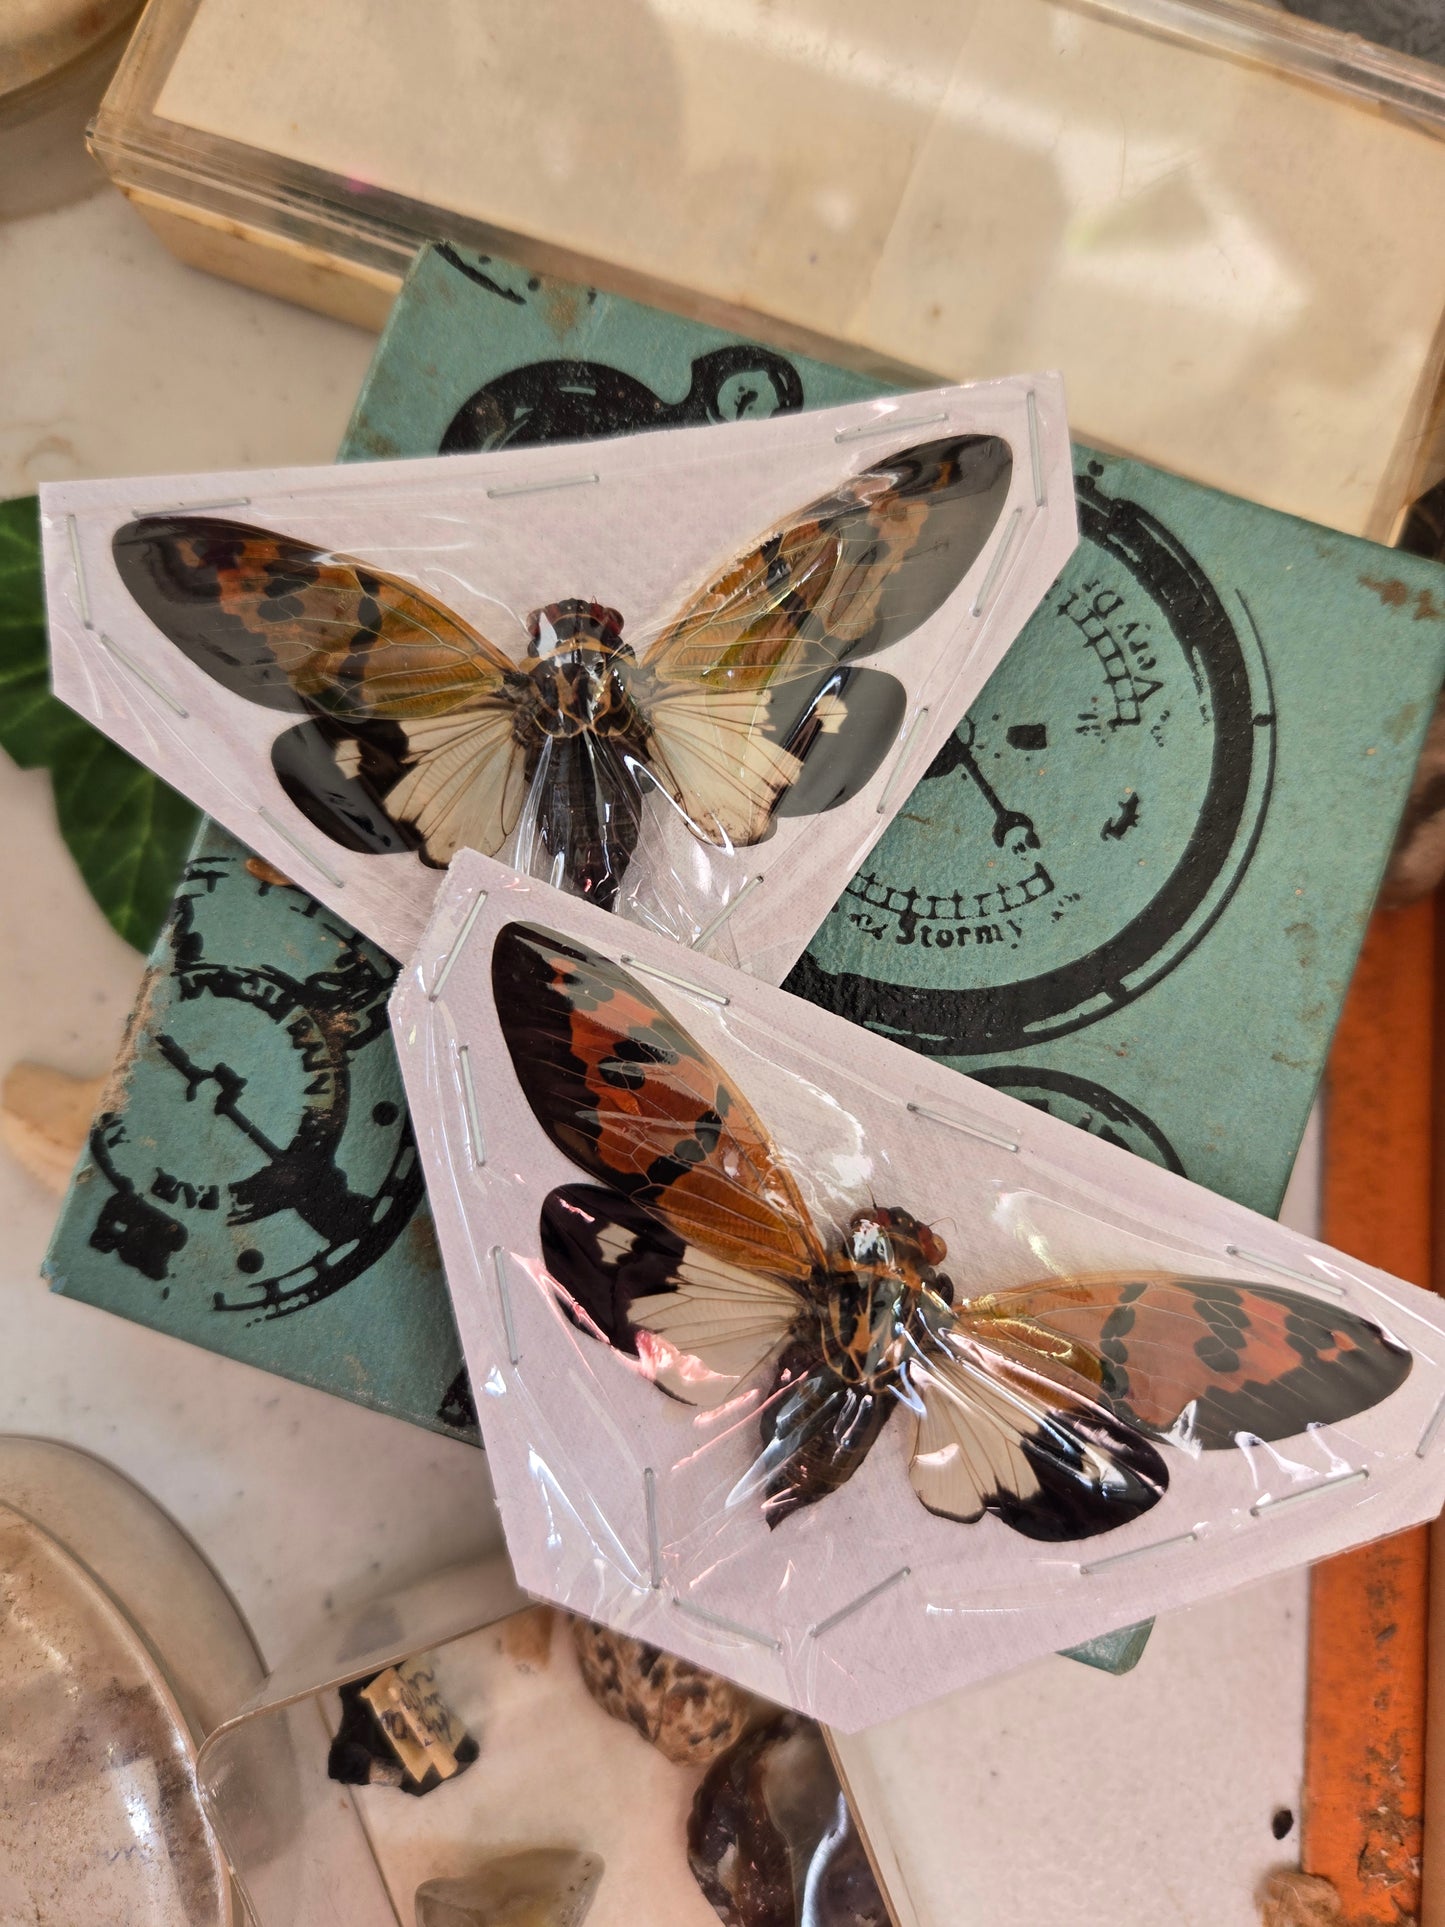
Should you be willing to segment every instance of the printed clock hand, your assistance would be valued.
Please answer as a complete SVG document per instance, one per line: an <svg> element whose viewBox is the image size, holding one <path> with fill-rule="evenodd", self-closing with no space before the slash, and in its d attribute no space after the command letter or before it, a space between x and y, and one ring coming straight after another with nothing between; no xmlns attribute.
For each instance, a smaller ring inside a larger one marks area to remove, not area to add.
<svg viewBox="0 0 1445 1927"><path fill-rule="evenodd" d="M944 746L926 773L928 777L944 776L961 767L966 771L993 812L994 820L992 835L996 846L1002 850L1009 836L1017 831L1023 834L1025 847L1034 851L1042 847L1032 820L1028 816L1007 807L985 777L973 754L974 725L971 717L965 719L958 732Z"/></svg>

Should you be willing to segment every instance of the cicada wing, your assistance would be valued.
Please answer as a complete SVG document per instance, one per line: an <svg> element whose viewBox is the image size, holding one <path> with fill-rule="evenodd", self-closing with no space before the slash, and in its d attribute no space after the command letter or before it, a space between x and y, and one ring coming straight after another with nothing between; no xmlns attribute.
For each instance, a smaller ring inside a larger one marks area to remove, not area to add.
<svg viewBox="0 0 1445 1927"><path fill-rule="evenodd" d="M271 747L271 768L286 797L319 830L342 848L362 853L386 855L410 849L425 857L424 840L415 827L393 815L387 806L387 794L405 774L406 740L398 725L387 722L350 726L328 716L313 716L276 736Z"/></svg>
<svg viewBox="0 0 1445 1927"><path fill-rule="evenodd" d="M909 1472L914 1491L928 1510L954 1520L973 1523L989 1512L1026 1537L1051 1542L1091 1538L1130 1522L1158 1502L1168 1487L1168 1470L1162 1455L1142 1432L1119 1417L1081 1377L1019 1347L1011 1355L958 1331L910 1367L910 1381L919 1403Z"/></svg>
<svg viewBox="0 0 1445 1927"><path fill-rule="evenodd" d="M847 802L870 782L900 738L907 709L907 690L894 676L869 668L845 665L810 693L807 702L797 708L780 692L770 711L768 725L803 766L797 780L779 797L773 814L785 817L819 814Z"/></svg>
<svg viewBox="0 0 1445 1927"><path fill-rule="evenodd" d="M555 1189L543 1203L540 1228L544 1262L574 1323L619 1351L638 1358L654 1384L687 1403L707 1409L725 1403L786 1341L803 1303L795 1287L731 1263L706 1247L687 1244L644 1204L603 1188L576 1184Z"/></svg>
<svg viewBox="0 0 1445 1927"><path fill-rule="evenodd" d="M414 830L429 860L444 867L460 848L467 847L495 856L516 826L525 796L525 755L515 736L509 702L476 707L456 715L401 726L407 738L404 775L386 795L386 807L396 820Z"/></svg>
<svg viewBox="0 0 1445 1927"><path fill-rule="evenodd" d="M1410 1374L1412 1354L1389 1334L1351 1309L1287 1287L1162 1273L1125 1272L1046 1280L971 1302L970 1313L996 1330L1032 1335L1034 1342L1065 1344L1098 1361L1101 1388L1112 1406L1154 1432L1173 1433L1208 1450L1229 1446L1240 1433L1271 1442L1300 1434L1313 1425L1339 1423L1387 1399Z"/></svg>
<svg viewBox="0 0 1445 1927"><path fill-rule="evenodd" d="M803 671L827 673L836 664L895 644L932 616L968 573L996 526L1009 490L1013 462L1007 445L995 436L962 435L905 448L839 485L831 494L802 508L759 538L686 604L646 653L647 666L660 680L762 692Z"/></svg>
<svg viewBox="0 0 1445 1927"><path fill-rule="evenodd" d="M521 801L521 752L512 729L516 706L513 666L502 653L423 590L364 562L247 524L174 513L140 518L117 530L112 546L119 575L140 607L171 641L223 688L264 707L310 712L315 722L278 739L272 764L289 797L324 832L349 848L417 847L432 863L445 864L464 843L495 854L514 825ZM375 820L379 814L397 831L393 845Z"/></svg>
<svg viewBox="0 0 1445 1927"><path fill-rule="evenodd" d="M685 687L658 697L650 712L653 775L699 838L723 848L753 846L770 833L774 817L817 814L850 800L870 781L898 739L907 708L907 692L895 677L867 668L839 666L825 677L793 678L761 705L749 690L711 691Z"/></svg>
<svg viewBox="0 0 1445 1927"><path fill-rule="evenodd" d="M723 848L754 845L768 834L775 811L803 774L804 758L767 730L766 710L751 690L699 689L689 685L658 695L647 710L650 736L649 769L697 838ZM821 715L826 698L820 694L816 707Z"/></svg>
<svg viewBox="0 0 1445 1927"><path fill-rule="evenodd" d="M420 588L363 562L268 530L234 522L180 513L142 517L119 528L111 542L118 573L134 599L161 631L220 684L250 701L281 708L309 707L353 719L384 717L404 722L443 715L494 694L513 666L502 653Z"/></svg>
<svg viewBox="0 0 1445 1927"><path fill-rule="evenodd" d="M992 436L954 436L900 450L785 520L705 586L664 629L643 660L650 684L647 706L659 762L679 807L705 837L737 844L756 842L810 758L824 757L836 767L816 794L854 793L873 774L895 737L903 705L894 698L891 734L879 726L890 706L869 690L867 726L842 727L850 706L842 665L896 643L933 615L967 574L998 522L1009 488L1013 460L1006 444ZM845 750L856 766L842 772Z"/></svg>
<svg viewBox="0 0 1445 1927"><path fill-rule="evenodd" d="M531 925L508 923L496 936L492 966L495 1007L519 1085L542 1130L589 1178L645 1205L677 1236L738 1268L802 1286L823 1261L823 1246L794 1180L753 1109L721 1068L636 976L574 939Z"/></svg>

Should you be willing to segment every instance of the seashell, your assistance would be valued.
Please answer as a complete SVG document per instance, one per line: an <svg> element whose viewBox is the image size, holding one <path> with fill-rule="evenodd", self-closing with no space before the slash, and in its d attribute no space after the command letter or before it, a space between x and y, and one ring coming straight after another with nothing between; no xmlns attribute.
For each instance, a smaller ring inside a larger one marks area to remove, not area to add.
<svg viewBox="0 0 1445 1927"><path fill-rule="evenodd" d="M688 1830L689 1863L707 1899L727 1927L847 1927L888 1927L890 1919L816 1721L788 1712L746 1735L713 1763L695 1794Z"/></svg>
<svg viewBox="0 0 1445 1927"><path fill-rule="evenodd" d="M573 1634L583 1680L598 1703L613 1717L627 1721L669 1759L683 1765L706 1766L737 1739L757 1716L762 1703L743 1689L681 1658L582 1618L573 1619Z"/></svg>

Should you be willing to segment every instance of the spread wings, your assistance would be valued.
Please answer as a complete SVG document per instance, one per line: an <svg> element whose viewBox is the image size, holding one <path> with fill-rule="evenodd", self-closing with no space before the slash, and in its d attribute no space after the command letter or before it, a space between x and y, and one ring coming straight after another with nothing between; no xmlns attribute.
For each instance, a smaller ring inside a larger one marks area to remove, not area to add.
<svg viewBox="0 0 1445 1927"><path fill-rule="evenodd" d="M722 1070L635 975L570 939L514 922L499 933L492 960L495 1004L518 1081L543 1130L592 1182L558 1187L545 1200L540 1228L544 1259L576 1323L639 1362L661 1388L693 1405L717 1406L770 1366L759 1409L761 1450L738 1491L754 1491L771 1526L838 1489L860 1466L896 1410L910 1423L909 1476L917 1497L934 1514L967 1523L989 1513L1037 1541L1083 1540L1116 1529L1158 1502L1170 1482L1163 1442L1219 1450L1243 1435L1271 1441L1341 1421L1386 1399L1409 1375L1410 1353L1359 1314L1288 1288L1166 1274L1125 1273L1058 1279L948 1305L943 1295L899 1292L889 1363L853 1382L828 1364L822 1340L826 1294L838 1290L848 1266L824 1247L791 1175L753 1111Z"/></svg>
<svg viewBox="0 0 1445 1927"><path fill-rule="evenodd" d="M189 658L236 696L308 717L274 743L272 767L287 796L326 834L347 848L383 852L407 845L438 866L466 845L497 855L523 819L540 829L528 846L533 870L607 902L630 863L649 798L668 799L699 838L725 848L761 840L779 809L808 814L843 802L869 781L900 731L907 700L897 679L851 662L897 641L933 613L962 579L988 539L1008 491L1012 458L997 437L957 436L892 455L786 519L723 569L665 626L640 666L625 651L616 661L637 717L627 741L588 737L548 756L553 741L524 713L529 674L425 591L364 561L240 522L182 513L143 516L121 527L112 540L117 572L138 605Z"/></svg>

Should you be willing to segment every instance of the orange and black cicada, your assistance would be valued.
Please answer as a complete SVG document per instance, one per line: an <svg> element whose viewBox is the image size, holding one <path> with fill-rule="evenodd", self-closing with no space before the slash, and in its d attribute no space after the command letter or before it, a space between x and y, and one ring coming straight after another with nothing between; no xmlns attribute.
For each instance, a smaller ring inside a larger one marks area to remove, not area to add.
<svg viewBox="0 0 1445 1927"><path fill-rule="evenodd" d="M651 804L675 811L701 841L728 849L761 841L777 813L810 814L842 803L871 778L897 736L907 703L898 679L856 662L899 641L939 608L983 549L1008 494L1010 449L995 436L959 435L899 450L775 526L691 596L639 657L625 638L623 613L577 597L537 607L528 618L528 654L516 661L420 588L359 559L234 521L178 512L142 516L114 534L115 564L133 600L174 644L228 690L263 707L304 712L305 720L276 738L271 763L284 792L315 826L348 850L386 854L409 848L428 864L445 866L460 847L508 855L515 866L610 908Z"/></svg>
<svg viewBox="0 0 1445 1927"><path fill-rule="evenodd" d="M1411 1353L1358 1314L1284 1287L1154 1272L1051 1278L1016 1289L961 1298L945 1271L945 1242L910 1207L869 1203L827 1232L814 1221L793 1174L745 1097L648 988L615 962L546 929L512 922L497 935L492 962L494 1003L519 1086L545 1134L592 1181L553 1189L541 1208L541 1254L564 1309L585 1331L635 1361L662 1390L696 1407L722 1407L747 1387L762 1387L759 1456L750 1481L771 1526L835 1491L855 1473L895 1413L910 1428L909 1479L929 1511L965 1523L991 1513L1032 1540L1076 1540L1114 1530L1155 1504L1168 1487L1170 1449L1219 1449L1243 1436L1271 1442L1344 1420L1386 1399L1410 1373Z"/></svg>

